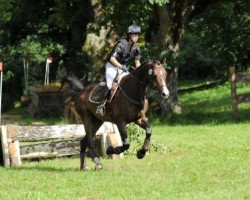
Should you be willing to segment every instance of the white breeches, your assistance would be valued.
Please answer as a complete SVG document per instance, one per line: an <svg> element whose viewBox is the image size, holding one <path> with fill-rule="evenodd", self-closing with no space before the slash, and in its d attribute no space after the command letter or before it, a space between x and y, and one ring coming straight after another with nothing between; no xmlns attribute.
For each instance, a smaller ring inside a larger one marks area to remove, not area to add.
<svg viewBox="0 0 250 200"><path fill-rule="evenodd" d="M107 87L110 89L112 88L113 81L114 79L117 75L118 73L118 82L120 82L121 78L124 77L124 76L129 74L128 72L124 72L120 69L114 66L109 62L107 62L105 66L105 74Z"/></svg>

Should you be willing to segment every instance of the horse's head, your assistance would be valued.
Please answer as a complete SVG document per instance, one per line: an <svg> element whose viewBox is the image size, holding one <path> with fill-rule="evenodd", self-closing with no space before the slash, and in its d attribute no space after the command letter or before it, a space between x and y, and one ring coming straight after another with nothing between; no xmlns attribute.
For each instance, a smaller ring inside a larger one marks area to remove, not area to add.
<svg viewBox="0 0 250 200"><path fill-rule="evenodd" d="M154 85L158 88L161 94L164 98L168 98L169 96L169 91L166 84L167 76L167 72L163 66L160 62L161 61L154 61L153 64L152 68L148 70L149 75L153 77L153 81Z"/></svg>

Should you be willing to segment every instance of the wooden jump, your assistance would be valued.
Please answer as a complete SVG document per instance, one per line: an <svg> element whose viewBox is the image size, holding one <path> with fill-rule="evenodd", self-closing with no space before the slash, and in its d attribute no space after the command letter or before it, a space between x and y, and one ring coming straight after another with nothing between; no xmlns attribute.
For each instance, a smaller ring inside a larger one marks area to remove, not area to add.
<svg viewBox="0 0 250 200"><path fill-rule="evenodd" d="M1 126L1 140L0 144L1 148L0 155L0 159L2 156L2 162L1 164L5 167L16 166L20 166L23 159L34 159L52 157L57 157L73 155L79 155L80 147L80 142L81 138L85 135L85 130L83 125L65 125L43 126L21 126L9 124ZM106 150L110 145L115 146L122 145L122 144L119 132L116 126L110 123L105 122L100 128L97 132L97 138L99 138L99 144L97 148L102 156L106 156ZM20 146L20 142L25 142L30 142L30 144L24 146ZM36 144L32 144L31 142L39 142ZM121 155L117 157L123 157L122 153Z"/></svg>

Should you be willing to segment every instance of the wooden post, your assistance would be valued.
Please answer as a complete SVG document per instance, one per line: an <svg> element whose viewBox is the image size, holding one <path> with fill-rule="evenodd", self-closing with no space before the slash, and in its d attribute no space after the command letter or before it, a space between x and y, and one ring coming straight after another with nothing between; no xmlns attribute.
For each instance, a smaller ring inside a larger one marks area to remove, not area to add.
<svg viewBox="0 0 250 200"><path fill-rule="evenodd" d="M3 157L3 163L4 167L10 167L10 161L9 154L8 141L7 128L6 126L2 126L1 129L1 142Z"/></svg>
<svg viewBox="0 0 250 200"><path fill-rule="evenodd" d="M236 71L235 66L229 68L230 76L231 91L231 95L232 109L233 114L236 118L238 115L238 101L237 97L236 84Z"/></svg>
<svg viewBox="0 0 250 200"><path fill-rule="evenodd" d="M9 148L10 166L21 166L21 158L20 154L19 141L11 141L10 143L9 141L8 147L9 145L8 149Z"/></svg>
<svg viewBox="0 0 250 200"><path fill-rule="evenodd" d="M2 120L1 122L2 118L2 88L3 74L3 62L0 62L0 126L1 124Z"/></svg>

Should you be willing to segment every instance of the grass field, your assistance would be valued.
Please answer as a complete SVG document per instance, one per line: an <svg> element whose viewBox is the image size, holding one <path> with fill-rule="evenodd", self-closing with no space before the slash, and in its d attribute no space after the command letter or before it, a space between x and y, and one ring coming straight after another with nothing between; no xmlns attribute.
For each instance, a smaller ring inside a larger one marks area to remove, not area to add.
<svg viewBox="0 0 250 200"><path fill-rule="evenodd" d="M98 200L105 199L151 199L167 200L178 199L217 199L235 200L250 199L250 107L250 103L239 105L240 117L237 121L231 117L230 106L230 89L228 83L215 88L183 95L179 98L183 108L183 115L176 115L166 118L162 117L153 120L153 127L152 143L161 145L158 151L151 151L144 159L138 160L135 155L127 154L124 159L116 160L102 159L104 169L97 172L93 170L93 163L88 159L92 170L85 172L79 171L79 160L75 158L48 160L37 162L28 162L17 168L0 168L0 199L6 200L23 199L31 200L44 199ZM243 85L239 91L248 92L250 88Z"/></svg>

